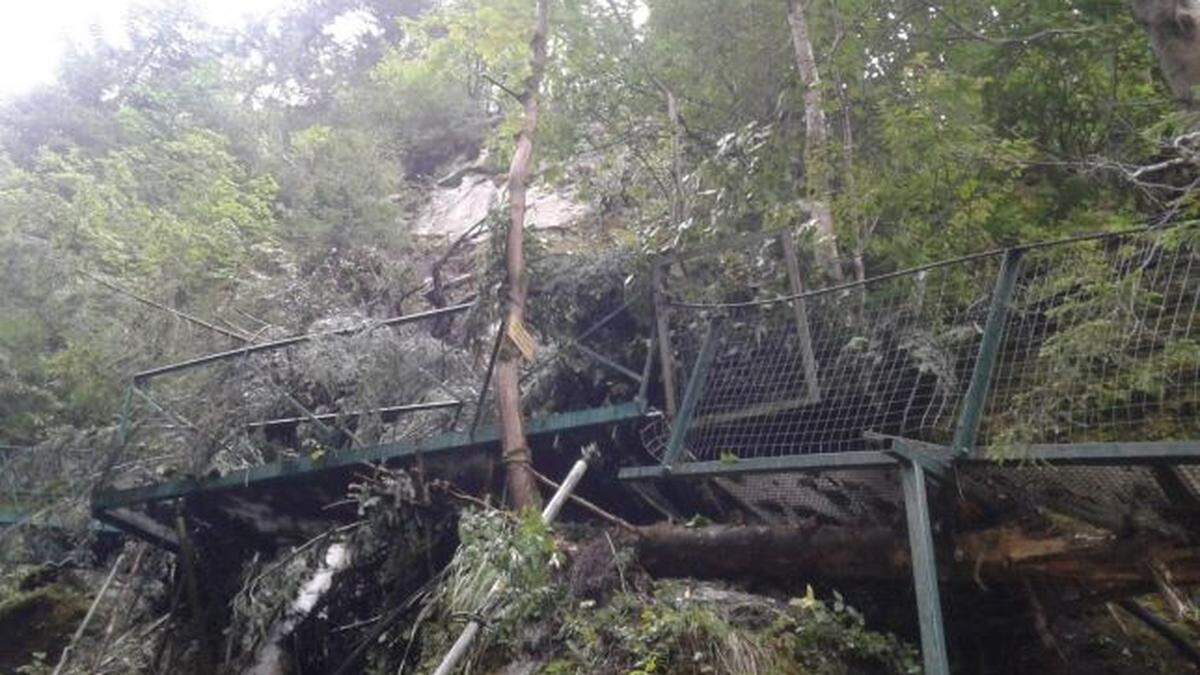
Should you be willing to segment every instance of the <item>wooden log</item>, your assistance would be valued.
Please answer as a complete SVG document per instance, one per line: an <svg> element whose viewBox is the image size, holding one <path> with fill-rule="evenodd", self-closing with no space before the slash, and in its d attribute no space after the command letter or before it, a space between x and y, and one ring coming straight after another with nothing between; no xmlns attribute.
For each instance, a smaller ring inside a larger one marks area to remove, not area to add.
<svg viewBox="0 0 1200 675"><path fill-rule="evenodd" d="M778 580L803 578L857 581L903 580L908 578L910 558L904 530L880 526L852 527L813 523L781 526L740 526L718 525L695 528L661 524L638 528L637 552L642 563L654 576L712 578L753 577ZM1102 533L1029 532L1015 525L958 534L952 560L939 560L939 575L946 580L967 583L1025 584L1024 578L1058 583L1073 583L1109 596L1152 589L1155 584L1150 559L1169 567L1176 584L1200 583L1200 548L1142 537L1125 539Z"/></svg>

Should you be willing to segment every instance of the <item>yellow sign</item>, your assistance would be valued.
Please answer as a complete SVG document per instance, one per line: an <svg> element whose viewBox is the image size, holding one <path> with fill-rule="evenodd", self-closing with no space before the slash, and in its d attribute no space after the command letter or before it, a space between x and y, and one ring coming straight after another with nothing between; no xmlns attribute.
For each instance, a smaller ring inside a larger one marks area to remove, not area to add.
<svg viewBox="0 0 1200 675"><path fill-rule="evenodd" d="M516 348L525 360L532 362L535 354L535 346L533 338L525 328L522 322L509 322L506 333L509 340Z"/></svg>

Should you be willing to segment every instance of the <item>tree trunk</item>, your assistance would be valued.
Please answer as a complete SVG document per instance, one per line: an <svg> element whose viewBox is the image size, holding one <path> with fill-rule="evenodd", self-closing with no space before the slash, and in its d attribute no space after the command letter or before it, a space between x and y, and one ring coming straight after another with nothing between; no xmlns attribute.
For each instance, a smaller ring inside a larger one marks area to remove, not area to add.
<svg viewBox="0 0 1200 675"><path fill-rule="evenodd" d="M1200 85L1200 4L1193 0L1132 0L1131 7L1135 18L1147 32L1163 73L1175 97L1189 106L1195 106L1197 102L1196 87Z"/></svg>
<svg viewBox="0 0 1200 675"><path fill-rule="evenodd" d="M683 527L662 524L638 528L637 550L640 561L654 576L777 579L813 578L842 581L871 581L904 580L910 577L907 537L903 528L872 526L837 526L814 523L804 525ZM970 584L993 583L1021 584L1024 579L1042 579L1055 584L1075 584L1110 597L1154 589L1153 563L1169 567L1174 580L1181 585L1200 582L1200 549L1156 539L1124 539L1109 535L1028 531L1016 525L959 534L952 560L940 559L941 577Z"/></svg>
<svg viewBox="0 0 1200 675"><path fill-rule="evenodd" d="M823 92L801 0L788 0L788 16L797 70L804 89L805 125L805 180L819 239L817 250L818 261L834 281L840 283L844 278L840 267L837 240L831 206L832 186L829 157L828 126L823 107Z"/></svg>
<svg viewBox="0 0 1200 675"><path fill-rule="evenodd" d="M519 385L519 364L528 355L520 337L525 335L524 320L528 281L525 274L523 243L527 187L531 173L534 138L539 110L538 96L547 58L548 0L538 0L535 30L530 42L531 54L531 70L519 99L524 109L524 121L518 133L508 177L510 220L506 240L507 295L506 330L496 371L497 403L501 429L501 445L510 502L517 509L536 508L540 501L534 477L530 471L531 456L523 426Z"/></svg>
<svg viewBox="0 0 1200 675"><path fill-rule="evenodd" d="M678 107L678 101L672 90L660 84L661 89L666 100L668 117L672 126L671 149L672 165L673 193L671 202L672 224L676 226L680 225L685 219L687 211L684 195L682 154L683 150L683 126Z"/></svg>

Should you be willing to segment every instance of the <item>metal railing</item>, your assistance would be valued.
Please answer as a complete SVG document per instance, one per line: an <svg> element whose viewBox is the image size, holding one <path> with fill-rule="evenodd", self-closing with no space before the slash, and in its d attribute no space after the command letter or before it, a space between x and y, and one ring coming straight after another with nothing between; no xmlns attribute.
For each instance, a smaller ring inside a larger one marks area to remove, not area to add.
<svg viewBox="0 0 1200 675"><path fill-rule="evenodd" d="M172 458L154 468L159 477L180 471L196 476L213 468L227 470L260 464L277 456L301 453L313 456L453 426L474 393L467 375L471 370L462 355L429 334L432 321L445 330L445 322L462 315L473 306L468 303L358 325L252 344L142 371L133 376L121 422L139 454Z"/></svg>
<svg viewBox="0 0 1200 675"><path fill-rule="evenodd" d="M855 451L878 447L872 435L904 437L965 451L979 445L1007 454L1032 444L1200 440L1200 332L1197 318L1200 286L1194 228L1102 234L988 252L807 292L786 246L767 240L742 251L723 250L687 260L664 260L659 304L669 328L664 381L687 382L672 398L679 402L672 427L651 431L648 444L668 463ZM738 285L723 282L736 274Z"/></svg>

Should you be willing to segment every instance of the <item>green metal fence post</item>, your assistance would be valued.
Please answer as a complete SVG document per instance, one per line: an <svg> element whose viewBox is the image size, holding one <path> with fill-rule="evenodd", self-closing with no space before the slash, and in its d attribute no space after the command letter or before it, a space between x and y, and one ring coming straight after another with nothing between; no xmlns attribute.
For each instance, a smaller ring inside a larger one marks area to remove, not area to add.
<svg viewBox="0 0 1200 675"><path fill-rule="evenodd" d="M716 346L719 341L720 326L719 319L713 319L699 353L696 363L691 372L679 411L672 423L671 434L662 463L669 468L677 462L683 451L684 441L706 383L708 371L716 351Z"/></svg>
<svg viewBox="0 0 1200 675"><path fill-rule="evenodd" d="M953 447L959 454L966 454L974 447L994 368L1002 341L1010 303L1015 290L1023 249L1009 249L1005 254L993 293L988 315L969 386L954 436Z"/></svg>
<svg viewBox="0 0 1200 675"><path fill-rule="evenodd" d="M911 561L918 612L925 675L948 675L949 667L941 608L934 543L925 483L925 473L921 466L912 461L901 461L900 473L904 496L911 556Z"/></svg>
<svg viewBox="0 0 1200 675"><path fill-rule="evenodd" d="M657 331L652 326L649 338L647 341L647 354L643 366L638 392L636 396L635 401L644 408L648 405L648 393L651 377L651 372L655 357L655 351L657 344Z"/></svg>

